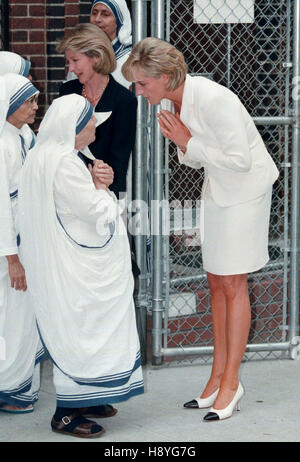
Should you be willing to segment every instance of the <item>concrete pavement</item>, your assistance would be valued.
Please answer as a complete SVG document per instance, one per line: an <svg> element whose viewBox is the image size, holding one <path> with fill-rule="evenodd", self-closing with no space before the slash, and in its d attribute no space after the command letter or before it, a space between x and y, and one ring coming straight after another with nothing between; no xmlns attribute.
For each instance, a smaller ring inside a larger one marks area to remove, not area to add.
<svg viewBox="0 0 300 462"><path fill-rule="evenodd" d="M300 362L287 359L249 361L242 364L240 377L246 392L241 402L241 412L235 412L231 418L218 422L204 422L202 418L208 410L189 410L182 407L184 402L193 398L199 394L207 381L211 365L172 366L159 368L148 365L144 367L145 394L116 405L118 413L111 418L97 420L107 430L102 436L88 442L101 442L111 447L110 443L141 442L174 442L300 442ZM40 396L33 413L26 415L13 415L0 413L0 442L80 442L88 441L51 432L50 421L55 408L55 392L52 380L52 364L47 360L42 367Z"/></svg>

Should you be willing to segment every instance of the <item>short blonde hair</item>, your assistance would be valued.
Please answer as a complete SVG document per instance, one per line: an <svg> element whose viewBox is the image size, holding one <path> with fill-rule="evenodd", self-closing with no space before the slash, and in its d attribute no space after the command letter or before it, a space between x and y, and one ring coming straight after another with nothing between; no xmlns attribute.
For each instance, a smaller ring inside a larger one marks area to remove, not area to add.
<svg viewBox="0 0 300 462"><path fill-rule="evenodd" d="M147 76L155 78L159 78L163 74L169 75L170 79L166 89L171 90L175 90L184 82L188 69L183 54L172 45L170 43L154 37L149 37L142 40L135 45L128 59L122 67L122 72L126 80L134 82L136 79L136 72L141 72Z"/></svg>
<svg viewBox="0 0 300 462"><path fill-rule="evenodd" d="M99 62L95 64L94 68L95 72L103 74L110 74L116 69L116 60L114 50L108 37L101 29L94 25L86 23L77 25L70 33L60 41L57 47L57 51L63 54L66 50L70 50L84 54L89 57L99 57Z"/></svg>

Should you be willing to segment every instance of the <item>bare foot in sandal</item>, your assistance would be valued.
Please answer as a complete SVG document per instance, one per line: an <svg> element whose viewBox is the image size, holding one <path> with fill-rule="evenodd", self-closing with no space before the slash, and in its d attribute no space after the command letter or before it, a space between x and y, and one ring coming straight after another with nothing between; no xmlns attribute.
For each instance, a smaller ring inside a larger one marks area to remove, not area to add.
<svg viewBox="0 0 300 462"><path fill-rule="evenodd" d="M0 411L3 412L18 414L28 413L33 412L34 409L32 404L28 405L27 407L23 407L17 406L2 402L0 402Z"/></svg>

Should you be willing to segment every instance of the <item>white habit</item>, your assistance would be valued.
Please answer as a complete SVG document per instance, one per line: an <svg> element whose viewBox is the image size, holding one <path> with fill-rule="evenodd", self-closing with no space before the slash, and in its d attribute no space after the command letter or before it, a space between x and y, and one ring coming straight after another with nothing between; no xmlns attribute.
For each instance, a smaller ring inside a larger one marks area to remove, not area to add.
<svg viewBox="0 0 300 462"><path fill-rule="evenodd" d="M18 291L11 287L6 256L18 254L20 260L23 265L22 250L18 235L18 186L20 172L27 152L25 142L22 147L20 135L24 134L24 130L20 130L8 122L3 120L0 124L0 201L1 205L0 218L0 336L4 339L6 348L5 359L0 360L0 402L25 407L37 401L39 385L39 362L43 357L43 349L41 345L36 325L34 313L28 290L24 292ZM2 90L6 89L5 94L10 97L10 89L17 92L27 79L18 75L8 74L7 77L1 77ZM4 111L6 103L2 98L1 104Z"/></svg>
<svg viewBox="0 0 300 462"><path fill-rule="evenodd" d="M40 127L35 148L31 151L23 170L20 189L21 222L20 226L26 249L25 260L29 267L28 274L32 294L34 298L37 321L42 339L55 366L54 374L58 405L62 407L82 407L121 401L143 392L143 384L140 355L133 300L133 282L130 253L127 234L120 216L115 196L110 192L95 189L90 173L74 149L75 137L75 123L84 104L90 105L82 96L72 94L59 98L52 103Z"/></svg>

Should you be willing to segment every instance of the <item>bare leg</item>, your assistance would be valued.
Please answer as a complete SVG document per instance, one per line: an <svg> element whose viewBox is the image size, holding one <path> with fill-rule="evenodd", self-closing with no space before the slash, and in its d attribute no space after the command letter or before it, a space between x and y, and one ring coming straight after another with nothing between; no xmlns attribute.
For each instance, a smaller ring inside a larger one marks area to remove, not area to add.
<svg viewBox="0 0 300 462"><path fill-rule="evenodd" d="M214 343L214 351L213 364L210 378L200 398L206 398L216 391L220 386L223 374L225 369L227 358L226 324L226 300L223 288L222 278L207 272L208 281L210 289L211 299L211 307L213 331Z"/></svg>
<svg viewBox="0 0 300 462"><path fill-rule="evenodd" d="M226 364L222 378L220 390L214 405L214 409L224 409L232 400L238 387L239 379L239 369L246 347L249 334L251 315L247 278L247 274L241 275L227 276L222 276L223 288L226 301L227 312L226 323L227 355L227 359Z"/></svg>

